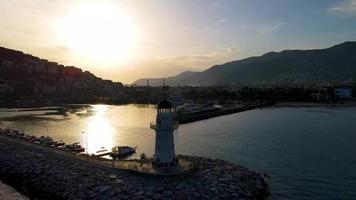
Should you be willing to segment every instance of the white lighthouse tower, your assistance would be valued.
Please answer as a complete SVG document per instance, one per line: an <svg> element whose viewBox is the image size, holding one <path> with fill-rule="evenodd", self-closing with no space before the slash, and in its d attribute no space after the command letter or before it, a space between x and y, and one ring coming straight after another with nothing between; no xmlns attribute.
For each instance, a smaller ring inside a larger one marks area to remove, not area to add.
<svg viewBox="0 0 356 200"><path fill-rule="evenodd" d="M178 127L178 124L174 120L174 109L172 109L171 103L166 100L162 100L158 105L157 109L156 122L155 124L151 124L151 128L154 129L156 133L155 144L154 165L157 167L173 167L177 166L177 160L175 154L174 139L173 135L174 129Z"/></svg>

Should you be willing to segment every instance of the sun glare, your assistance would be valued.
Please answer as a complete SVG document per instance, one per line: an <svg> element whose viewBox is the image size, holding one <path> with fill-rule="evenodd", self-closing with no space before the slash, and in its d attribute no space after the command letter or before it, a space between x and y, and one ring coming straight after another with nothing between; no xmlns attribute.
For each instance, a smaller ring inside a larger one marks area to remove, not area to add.
<svg viewBox="0 0 356 200"><path fill-rule="evenodd" d="M136 32L134 26L126 14L119 9L109 4L99 3L89 3L80 5L68 14L63 21L61 29L62 29L60 36L62 44L74 51L76 55L93 61L106 62L120 61L128 59L136 39Z"/></svg>

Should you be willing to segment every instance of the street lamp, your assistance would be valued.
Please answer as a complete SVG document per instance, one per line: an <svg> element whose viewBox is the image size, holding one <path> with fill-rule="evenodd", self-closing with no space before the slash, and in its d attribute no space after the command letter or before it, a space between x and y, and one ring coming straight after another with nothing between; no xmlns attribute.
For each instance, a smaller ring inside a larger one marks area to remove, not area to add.
<svg viewBox="0 0 356 200"><path fill-rule="evenodd" d="M88 134L84 131L80 132L83 133L84 133L86 137L86 141L85 139L86 145L86 149L85 147L86 151L86 154L88 154Z"/></svg>
<svg viewBox="0 0 356 200"><path fill-rule="evenodd" d="M46 137L48 137L48 127L44 125L45 126L41 126L45 128L46 128Z"/></svg>

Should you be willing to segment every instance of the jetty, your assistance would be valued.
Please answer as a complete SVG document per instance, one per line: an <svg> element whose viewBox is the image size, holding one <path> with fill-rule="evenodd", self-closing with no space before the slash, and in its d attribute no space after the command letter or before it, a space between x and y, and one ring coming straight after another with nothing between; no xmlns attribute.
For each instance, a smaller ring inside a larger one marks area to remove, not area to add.
<svg viewBox="0 0 356 200"><path fill-rule="evenodd" d="M188 112L184 111L182 112L178 112L177 117L176 115L176 120L181 124L189 123L202 120L220 116L246 111L258 108L261 108L273 105L276 103L273 101L264 101L260 100L262 101L252 101L244 103L234 104L217 107L213 108L197 110L192 112Z"/></svg>
<svg viewBox="0 0 356 200"><path fill-rule="evenodd" d="M115 162L101 158L94 158L90 156L64 150L53 146L34 143L27 136L12 130L0 130L0 179L29 197L40 199L155 199L266 199L269 195L269 188L265 180L266 176L243 167L222 160L183 155L177 155L178 161L186 162L179 165L187 168L182 172L168 176L161 176L162 171L156 174L149 170L151 161L142 162L138 160Z"/></svg>

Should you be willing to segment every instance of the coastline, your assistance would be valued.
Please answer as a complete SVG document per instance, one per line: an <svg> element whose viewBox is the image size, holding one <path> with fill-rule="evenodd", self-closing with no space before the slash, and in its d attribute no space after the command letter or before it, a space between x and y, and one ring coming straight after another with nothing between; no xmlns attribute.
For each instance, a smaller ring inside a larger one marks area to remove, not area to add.
<svg viewBox="0 0 356 200"><path fill-rule="evenodd" d="M41 199L128 199L211 199L219 197L225 197L225 199L266 199L270 194L268 185L265 180L265 176L241 166L227 162L222 160L191 156L179 156L193 163L196 169L188 174L173 176L156 177L145 174L132 173L131 171L118 169L77 158L75 155L69 156L53 148L32 143L15 136L11 136L0 134L0 178L22 193L34 198Z"/></svg>

